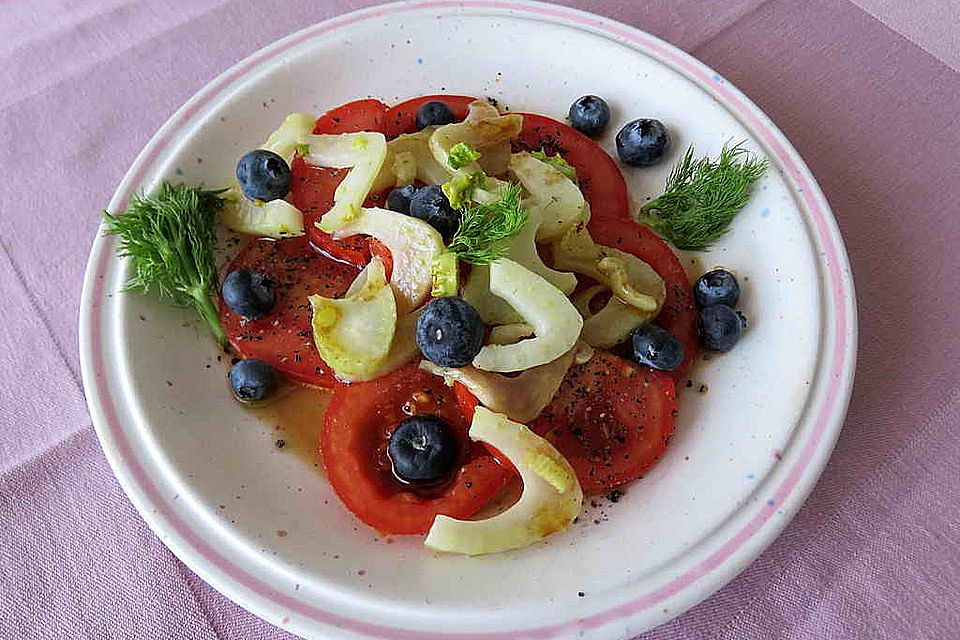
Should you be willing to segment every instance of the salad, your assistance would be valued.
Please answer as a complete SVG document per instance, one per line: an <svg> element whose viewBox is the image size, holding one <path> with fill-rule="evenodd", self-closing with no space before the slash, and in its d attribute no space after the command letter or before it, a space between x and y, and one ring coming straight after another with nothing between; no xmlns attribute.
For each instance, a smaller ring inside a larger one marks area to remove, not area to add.
<svg viewBox="0 0 960 640"><path fill-rule="evenodd" d="M318 444L328 479L345 506L361 521L383 534L426 534L425 545L433 550L474 555L520 548L567 527L579 516L585 495L607 494L642 476L661 456L672 435L679 410L675 387L701 350L732 350L747 323L735 309L741 291L735 275L720 268L705 274L692 285L672 247L701 251L724 234L767 166L739 145L727 145L717 158L695 157L692 147L677 161L660 196L647 202L634 217L620 164L630 171L663 161L672 139L664 123L646 118L630 121L615 135L619 164L593 140L609 127L610 107L598 96L583 96L569 107L569 125L538 114L501 112L494 101L444 95L419 97L390 107L373 98L351 102L319 116L291 113L263 143L238 160L235 179L220 190L165 183L155 194L137 196L123 215L106 214L107 233L120 235L120 253L131 260L130 290L152 291L196 310L219 343L236 357L227 377L238 401L270 402L285 380L327 389L331 393ZM249 237L220 280L213 249L218 224Z"/></svg>

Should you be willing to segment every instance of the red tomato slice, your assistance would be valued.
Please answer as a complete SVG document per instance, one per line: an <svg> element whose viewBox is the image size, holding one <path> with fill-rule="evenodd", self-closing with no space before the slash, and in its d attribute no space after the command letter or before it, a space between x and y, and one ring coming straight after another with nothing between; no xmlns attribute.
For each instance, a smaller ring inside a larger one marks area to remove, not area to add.
<svg viewBox="0 0 960 640"><path fill-rule="evenodd" d="M577 171L580 188L591 207L592 219L630 217L630 202L627 187L618 165L595 141L565 124L539 114L521 113L524 119L523 128L518 139L514 144L514 150L536 151L543 149L550 155L560 153Z"/></svg>
<svg viewBox="0 0 960 640"><path fill-rule="evenodd" d="M316 227L315 222L332 207L334 190L346 174L346 170L342 170L312 166L298 156L291 162L291 181L290 202L304 214L304 224L307 235L316 247L333 259L344 262L361 269L369 260L370 255L366 238L357 236L335 241L330 235Z"/></svg>
<svg viewBox="0 0 960 640"><path fill-rule="evenodd" d="M369 261L371 254L369 241L363 237L353 237L335 241L330 235L316 227L315 222L332 206L334 192L348 171L312 166L299 157L291 163L292 178L290 200L304 215L305 227L314 245L330 257L361 268ZM415 112L420 105L432 99L442 99L453 109L459 120L466 116L467 106L475 98L443 95L439 96L424 96L401 103L391 108L377 99L364 99L348 103L323 114L315 123L314 134L335 134L362 131L380 131L390 136L415 130ZM383 206L386 194L371 195L365 206Z"/></svg>
<svg viewBox="0 0 960 640"><path fill-rule="evenodd" d="M601 219L593 218L588 225L591 234L598 243L620 249L637 257L651 265L664 281L666 286L666 299L656 323L669 331L684 343L685 357L680 367L672 373L675 382L680 380L696 356L699 346L698 319L690 281L679 259L668 244L647 227L631 219Z"/></svg>
<svg viewBox="0 0 960 640"><path fill-rule="evenodd" d="M354 237L341 240L333 240L328 233L322 231L313 224L332 206L334 191L348 171L311 166L298 156L291 164L291 202L304 213L304 221L307 232L316 247L331 257L357 267L362 267L369 261L370 255L366 238ZM366 99L348 103L323 114L315 123L314 134L336 134L363 131L378 131L382 129L387 106L378 100Z"/></svg>
<svg viewBox="0 0 960 640"><path fill-rule="evenodd" d="M371 257L378 257L383 261L386 278L389 280L392 274L393 263L392 254L387 246L375 238L371 237L367 239Z"/></svg>
<svg viewBox="0 0 960 640"><path fill-rule="evenodd" d="M270 277L277 284L277 300L274 309L267 317L257 320L243 320L221 303L220 316L234 350L244 357L261 359L295 379L308 383L330 388L337 382L331 370L320 357L313 342L312 314L307 295L318 294L330 297L343 293L359 273L353 268L326 258L313 249L305 237L277 241L265 240L252 240L228 267L226 274L238 268L253 269Z"/></svg>
<svg viewBox="0 0 960 640"><path fill-rule="evenodd" d="M674 383L669 375L637 366L606 352L597 351L589 362L572 367L552 402L530 426L554 445L572 465L586 494L605 492L640 477L662 455L673 432L677 407Z"/></svg>
<svg viewBox="0 0 960 640"><path fill-rule="evenodd" d="M455 382L453 385L454 394L459 406L465 417L468 421L472 421L473 415L479 402L476 396L472 394L466 386L459 382Z"/></svg>
<svg viewBox="0 0 960 640"><path fill-rule="evenodd" d="M504 486L511 476L488 452L468 439L469 423L458 407L452 392L440 378L421 370L413 364L370 382L337 386L325 417L320 446L324 463L330 483L349 510L365 523L384 534L411 534L427 532L438 513L461 519L473 515ZM461 449L461 466L451 481L440 487L415 491L395 478L386 450L393 428L409 415L430 414L441 416L453 429Z"/></svg>
<svg viewBox="0 0 960 640"><path fill-rule="evenodd" d="M388 108L383 102L375 99L363 99L347 103L328 111L317 119L314 129L314 134L331 134L350 133L362 131L382 131L383 125Z"/></svg>
<svg viewBox="0 0 960 640"><path fill-rule="evenodd" d="M468 105L477 99L469 96L449 95L432 95L418 97L400 103L388 109L384 119L384 133L389 137L395 137L401 134L416 132L415 120L417 111L421 105L432 100L438 100L444 102L453 110L457 120L462 120L466 117L468 110Z"/></svg>

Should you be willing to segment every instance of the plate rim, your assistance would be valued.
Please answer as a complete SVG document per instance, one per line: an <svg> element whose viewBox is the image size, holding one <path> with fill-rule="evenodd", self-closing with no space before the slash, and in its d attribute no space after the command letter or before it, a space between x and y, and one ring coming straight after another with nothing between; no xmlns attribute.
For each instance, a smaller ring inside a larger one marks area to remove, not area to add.
<svg viewBox="0 0 960 640"><path fill-rule="evenodd" d="M825 315L832 305L837 325L823 327L820 362L824 357L824 343L832 331L835 343L827 355L832 364L827 393L798 460L770 500L733 536L697 564L656 589L591 615L546 626L476 633L439 632L392 628L343 616L283 595L266 583L234 566L191 531L191 524L163 506L167 502L136 459L103 379L103 318L105 267L112 259L113 244L103 239L100 228L87 263L79 312L79 343L84 390L97 436L116 477L141 516L172 552L213 587L245 608L287 630L302 634L333 633L342 638L345 629L365 638L430 638L482 637L490 640L555 636L580 629L599 629L613 625L632 634L663 623L698 603L729 582L773 542L806 499L821 474L842 427L852 388L857 346L857 313L854 283L844 244L831 209L806 164L776 125L750 99L705 64L672 45L637 28L583 11L529 0L410 0L348 12L309 26L272 43L240 61L206 84L169 118L133 161L109 204L110 211L122 210L134 189L139 188L164 152L176 143L196 116L216 103L245 74L258 71L284 52L358 22L411 11L434 10L458 13L489 10L574 27L623 42L641 54L647 54L698 85L747 128L785 171L785 182L795 185L802 212L812 218L811 236L823 247L816 265L834 281L831 291L821 276ZM297 617L281 615L285 611L296 611ZM808 421L806 409L800 423ZM772 518L779 509L784 516Z"/></svg>

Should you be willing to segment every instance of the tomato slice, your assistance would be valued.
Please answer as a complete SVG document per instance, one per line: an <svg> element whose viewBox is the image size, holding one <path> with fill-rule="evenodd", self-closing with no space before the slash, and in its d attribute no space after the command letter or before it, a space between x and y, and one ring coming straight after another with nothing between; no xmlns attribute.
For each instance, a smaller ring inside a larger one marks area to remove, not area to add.
<svg viewBox="0 0 960 640"><path fill-rule="evenodd" d="M577 170L579 185L591 208L592 219L613 218L630 218L630 202L627 187L618 164L595 141L563 123L538 114L520 113L524 119L522 131L513 146L515 151L533 151L544 149L550 156L559 153Z"/></svg>
<svg viewBox="0 0 960 640"><path fill-rule="evenodd" d="M307 235L317 248L329 257L361 269L369 260L370 255L366 239L358 236L347 238L343 240L334 240L331 235L318 229L315 223L332 207L334 191L346 174L346 170L312 166L300 157L295 157L291 164L291 183L290 202L304 214L304 224Z"/></svg>
<svg viewBox="0 0 960 640"><path fill-rule="evenodd" d="M466 117L469 104L477 99L473 97L441 94L417 97L400 103L388 109L384 119L384 133L389 137L395 137L401 134L416 132L415 120L417 111L422 104L434 100L438 100L447 104L453 111L458 121Z"/></svg>
<svg viewBox="0 0 960 640"><path fill-rule="evenodd" d="M348 170L314 167L297 156L291 164L291 202L304 213L304 221L307 233L316 247L332 258L361 268L370 260L371 252L367 238L357 236L335 241L330 235L316 227L315 223L332 205L335 191ZM391 137L402 133L415 131L415 114L420 105L432 99L442 99L450 105L459 119L466 117L467 107L474 97L438 95L414 98L389 108L381 101L374 99L357 100L328 111L317 119L314 129L314 134L336 134L363 131L380 131ZM365 206L382 206L387 193L371 195Z"/></svg>
<svg viewBox="0 0 960 640"><path fill-rule="evenodd" d="M346 506L363 522L384 534L411 534L427 532L438 514L464 519L474 514L505 486L511 475L488 451L468 438L469 423L442 379L411 365L369 382L337 386L327 411L321 437L320 448L330 483ZM431 414L440 416L452 427L460 447L461 463L453 478L445 485L425 490L415 490L395 478L386 450L393 428L409 415Z"/></svg>
<svg viewBox="0 0 960 640"><path fill-rule="evenodd" d="M383 125L388 108L386 104L376 99L361 99L344 104L329 111L319 117L315 123L314 134L333 134L350 133L364 131L382 131Z"/></svg>
<svg viewBox="0 0 960 640"><path fill-rule="evenodd" d="M385 276L389 280L392 275L393 263L392 254L387 246L375 238L371 237L368 240L368 246L371 257L379 257L384 264Z"/></svg>
<svg viewBox="0 0 960 640"><path fill-rule="evenodd" d="M314 345L311 320L312 314L307 295L318 294L330 297L343 293L347 289L358 273L356 269L326 258L311 247L306 237L276 241L259 239L251 241L228 267L226 273L239 268L248 268L267 275L277 284L277 298L275 307L267 317L257 320L245 320L235 314L222 303L220 310L221 320L235 350L244 357L261 359L295 379L323 387L332 387L337 382L332 371L320 357Z"/></svg>
<svg viewBox="0 0 960 640"><path fill-rule="evenodd" d="M304 213L304 221L307 232L315 246L330 257L360 268L369 261L370 255L366 238L354 237L335 241L330 235L316 227L315 222L332 207L334 191L346 174L348 170L314 167L297 156L291 164L291 202ZM365 99L348 103L329 111L318 118L314 128L314 134L336 134L363 131L381 131L388 106L376 99Z"/></svg>
<svg viewBox="0 0 960 640"><path fill-rule="evenodd" d="M666 298L656 323L669 331L684 343L685 351L684 361L672 374L675 381L680 380L695 358L699 349L698 320L691 283L679 259L668 244L647 227L629 218L615 219L599 219L593 218L588 225L591 234L598 243L617 248L633 255L650 264L666 283Z"/></svg>
<svg viewBox="0 0 960 640"><path fill-rule="evenodd" d="M459 382L454 382L453 387L454 395L462 412L468 421L472 421L475 410L479 403L477 398L466 386Z"/></svg>
<svg viewBox="0 0 960 640"><path fill-rule="evenodd" d="M586 364L572 366L552 402L530 426L554 445L572 465L586 494L605 492L638 478L661 457L674 430L677 407L674 382L669 375L637 366L608 352L598 351Z"/></svg>

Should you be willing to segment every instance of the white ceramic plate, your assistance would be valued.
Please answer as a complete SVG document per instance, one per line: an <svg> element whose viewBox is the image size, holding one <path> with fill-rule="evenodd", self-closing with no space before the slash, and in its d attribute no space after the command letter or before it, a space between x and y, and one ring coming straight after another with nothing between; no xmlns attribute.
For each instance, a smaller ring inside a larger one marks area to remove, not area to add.
<svg viewBox="0 0 960 640"><path fill-rule="evenodd" d="M307 638L627 638L675 616L728 582L768 545L798 509L823 468L844 417L854 369L856 326L854 292L844 248L826 201L796 151L756 106L714 72L677 49L641 31L591 15L550 5L497 0L392 4L338 17L287 37L238 64L208 85L173 116L138 157L109 206L122 211L131 194L166 179L223 184L241 153L258 145L289 111L323 111L368 94L388 101L439 92L493 96L514 110L529 110L561 118L572 100L586 92L605 96L615 112L604 146L612 151L612 134L627 120L642 116L659 117L676 135L671 159L656 169L625 171L635 202L656 193L676 155L692 142L700 152L716 153L727 139L746 140L749 148L770 158L774 166L724 242L689 266L692 272L719 264L735 268L745 285L742 308L752 325L736 351L700 363L691 375L695 388L682 391L679 427L664 459L618 503L589 508L579 524L543 543L514 553L471 559L430 554L419 537L381 539L347 514L314 464L274 448L269 426L236 405L228 395L214 345L187 312L169 308L152 297L118 294L127 265L114 257L115 240L97 237L89 262L81 310L81 350L86 396L104 450L124 488L147 522L179 558L220 591L254 613Z"/></svg>

